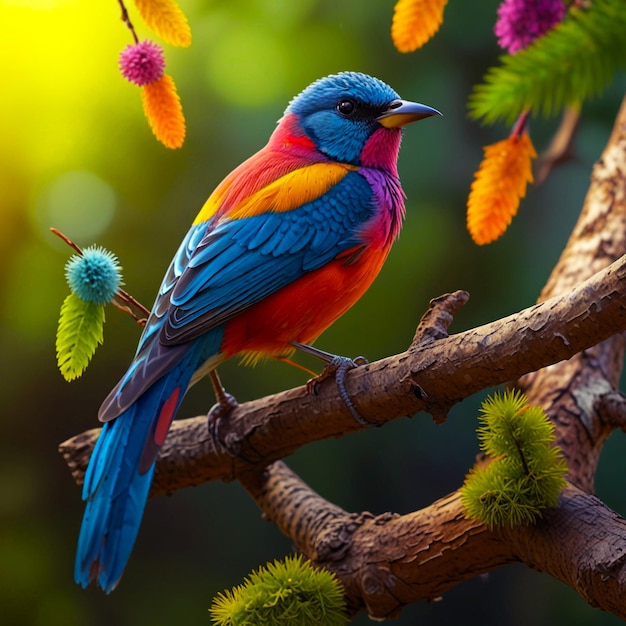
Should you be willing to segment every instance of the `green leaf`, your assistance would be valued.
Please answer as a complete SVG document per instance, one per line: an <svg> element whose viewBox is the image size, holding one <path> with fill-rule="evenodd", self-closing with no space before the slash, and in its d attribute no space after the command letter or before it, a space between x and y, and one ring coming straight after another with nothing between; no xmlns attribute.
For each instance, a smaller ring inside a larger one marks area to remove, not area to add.
<svg viewBox="0 0 626 626"><path fill-rule="evenodd" d="M72 293L65 300L61 308L56 340L57 364L63 376L68 382L82 375L93 355L98 345L103 343L103 328L105 317L103 305L83 301L76 295Z"/></svg>
<svg viewBox="0 0 626 626"><path fill-rule="evenodd" d="M343 587L334 574L327 570L313 567L310 562L304 560L299 555L269 564L250 574L241 585L217 595L210 609L212 622L220 626L246 626L250 625L281 626L288 624L295 626L316 626L320 624L327 626L342 626L346 621Z"/></svg>
<svg viewBox="0 0 626 626"><path fill-rule="evenodd" d="M483 83L475 87L469 102L470 116L490 124L500 120L511 124L525 110L549 116L556 114L564 107L598 94L608 85L618 70L626 66L626 3L622 0L594 0L588 9L571 8L563 22L525 49L513 55L501 56L501 66L489 68Z"/></svg>

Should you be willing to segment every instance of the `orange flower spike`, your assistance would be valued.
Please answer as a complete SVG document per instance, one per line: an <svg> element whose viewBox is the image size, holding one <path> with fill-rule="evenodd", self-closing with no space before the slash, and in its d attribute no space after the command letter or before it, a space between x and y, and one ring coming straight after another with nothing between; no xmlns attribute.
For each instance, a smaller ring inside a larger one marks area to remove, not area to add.
<svg viewBox="0 0 626 626"><path fill-rule="evenodd" d="M398 0L394 8L391 31L392 40L398 51L405 53L412 52L426 43L438 30L442 23L444 10L447 0Z"/></svg>
<svg viewBox="0 0 626 626"><path fill-rule="evenodd" d="M181 9L175 0L135 0L138 11L148 27L168 43L175 46L187 47L191 45L191 30L186 17Z"/></svg>
<svg viewBox="0 0 626 626"><path fill-rule="evenodd" d="M498 238L503 234L518 210L520 199L525 196L527 183L533 183L531 160L537 155L527 131L519 133L515 129L509 138L485 147L483 160L472 184L467 206L467 228L474 242L479 245L490 243Z"/></svg>
<svg viewBox="0 0 626 626"><path fill-rule="evenodd" d="M157 139L167 147L173 149L182 147L185 137L185 121L180 100L173 79L165 73L160 79L142 87L142 100L145 114Z"/></svg>

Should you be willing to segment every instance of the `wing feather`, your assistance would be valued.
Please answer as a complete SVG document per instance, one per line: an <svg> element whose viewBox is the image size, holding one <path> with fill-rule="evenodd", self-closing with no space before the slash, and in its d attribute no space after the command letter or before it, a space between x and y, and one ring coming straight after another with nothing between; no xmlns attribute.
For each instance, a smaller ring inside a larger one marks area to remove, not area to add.
<svg viewBox="0 0 626 626"><path fill-rule="evenodd" d="M210 220L194 223L182 242L165 275L133 360L127 372L105 400L100 410L100 419L109 420L116 416L184 356L190 341L204 335L203 359L213 358L218 352L225 323L257 302L361 243L360 230L374 212L373 192L367 180L352 167L329 163L327 172L318 162L287 173L286 185L272 183L270 193L258 188L253 202L245 199L235 206L223 211L218 205L203 210ZM229 193L238 194L237 186L230 178L218 188L220 201L229 202Z"/></svg>
<svg viewBox="0 0 626 626"><path fill-rule="evenodd" d="M168 319L161 332L161 341L169 346L190 340L227 321L262 299L295 281L306 273L321 267L346 251L363 243L359 236L361 229L374 212L373 193L367 181L357 172L351 171L322 195L288 212L275 213L269 206L266 212L241 219L231 220L225 217L205 235L171 293Z"/></svg>

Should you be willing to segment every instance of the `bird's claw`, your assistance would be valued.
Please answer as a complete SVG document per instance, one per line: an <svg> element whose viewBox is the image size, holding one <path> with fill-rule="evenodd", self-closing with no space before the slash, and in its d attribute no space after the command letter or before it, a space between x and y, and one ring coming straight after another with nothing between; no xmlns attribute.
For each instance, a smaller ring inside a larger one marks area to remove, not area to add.
<svg viewBox="0 0 626 626"><path fill-rule="evenodd" d="M368 360L364 356L359 356L354 359L341 356L334 356L326 365L321 373L317 376L309 380L306 385L308 393L313 394L317 394L317 387L321 382L334 375L339 394L346 407L354 419L361 425L371 426L373 423L366 420L359 414L349 395L345 385L345 379L347 372L361 365L367 364Z"/></svg>
<svg viewBox="0 0 626 626"><path fill-rule="evenodd" d="M239 405L234 396L224 391L220 396L220 400L210 409L207 415L207 426L209 434L216 448L222 448L232 457L238 456L239 451L235 446L229 445L228 441L222 442L219 436L219 424L221 420L226 419L231 412Z"/></svg>
<svg viewBox="0 0 626 626"><path fill-rule="evenodd" d="M345 373L350 370L361 365L370 363L365 357L359 356L354 359L348 357L338 356L333 356L331 360L327 362L324 368L320 374L308 380L306 384L307 392L315 395L317 392L317 386L326 379L336 374L341 368L343 371L343 376L345 379Z"/></svg>

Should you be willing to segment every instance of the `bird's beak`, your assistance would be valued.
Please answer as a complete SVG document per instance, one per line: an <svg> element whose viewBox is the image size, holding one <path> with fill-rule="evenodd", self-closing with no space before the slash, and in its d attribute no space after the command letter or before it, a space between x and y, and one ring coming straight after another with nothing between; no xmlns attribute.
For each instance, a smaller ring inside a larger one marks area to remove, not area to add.
<svg viewBox="0 0 626 626"><path fill-rule="evenodd" d="M376 118L379 123L388 128L398 128L419 120L436 115L443 115L435 109L425 105L409 101L401 100L397 99L390 102L387 108L381 115Z"/></svg>

